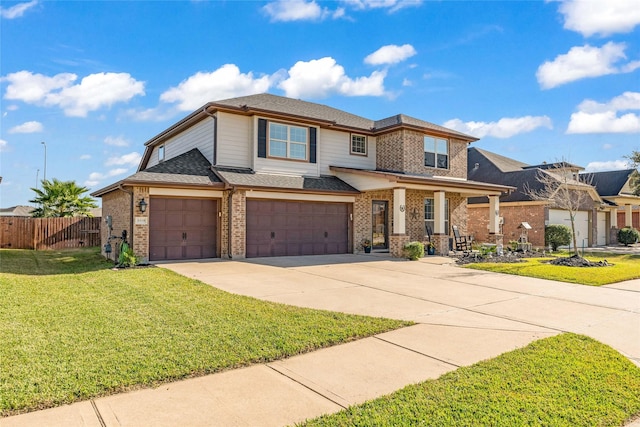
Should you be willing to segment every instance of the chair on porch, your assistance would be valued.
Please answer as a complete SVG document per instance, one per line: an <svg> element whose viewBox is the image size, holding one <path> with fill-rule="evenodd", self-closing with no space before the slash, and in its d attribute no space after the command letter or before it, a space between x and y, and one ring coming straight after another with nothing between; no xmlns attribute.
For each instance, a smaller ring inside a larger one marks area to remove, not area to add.
<svg viewBox="0 0 640 427"><path fill-rule="evenodd" d="M454 238L455 251L460 251L467 252L471 251L471 239L466 236L461 236L458 226L454 225L452 227Z"/></svg>

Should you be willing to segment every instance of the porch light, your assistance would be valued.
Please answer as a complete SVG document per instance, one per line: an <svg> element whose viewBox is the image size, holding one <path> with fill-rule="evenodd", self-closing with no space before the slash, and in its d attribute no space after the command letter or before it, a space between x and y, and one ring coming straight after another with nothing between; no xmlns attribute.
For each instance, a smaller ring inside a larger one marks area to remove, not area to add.
<svg viewBox="0 0 640 427"><path fill-rule="evenodd" d="M143 213L145 212L147 207L147 203L146 203L144 198L141 198L138 205L141 212Z"/></svg>

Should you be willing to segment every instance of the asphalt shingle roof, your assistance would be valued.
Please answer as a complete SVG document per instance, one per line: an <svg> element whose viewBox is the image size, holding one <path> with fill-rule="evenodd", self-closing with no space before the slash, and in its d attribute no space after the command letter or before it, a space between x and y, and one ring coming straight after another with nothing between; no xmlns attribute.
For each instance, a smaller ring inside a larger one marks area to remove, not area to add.
<svg viewBox="0 0 640 427"><path fill-rule="evenodd" d="M580 177L583 182L591 183L596 189L601 196L616 196L620 194L624 186L635 169L624 169L626 170L621 170L601 172L597 172L581 174Z"/></svg>
<svg viewBox="0 0 640 427"><path fill-rule="evenodd" d="M226 106L234 108L240 108L257 109L332 122L339 125L370 131L374 131L397 125L409 125L460 136L464 139L477 140L474 137L428 122L402 114L375 121L324 105L270 94L264 93L260 94L227 99L213 102L212 105Z"/></svg>
<svg viewBox="0 0 640 427"><path fill-rule="evenodd" d="M359 193L359 191L338 178L334 176L306 177L302 176L292 176L257 173L249 169L245 169L218 167L213 167L217 174L225 181L231 185L251 187L274 188L303 190Z"/></svg>
<svg viewBox="0 0 640 427"><path fill-rule="evenodd" d="M124 181L138 181L154 183L198 184L210 184L223 182L211 171L211 164L197 148L191 150L176 157L172 158L127 177Z"/></svg>

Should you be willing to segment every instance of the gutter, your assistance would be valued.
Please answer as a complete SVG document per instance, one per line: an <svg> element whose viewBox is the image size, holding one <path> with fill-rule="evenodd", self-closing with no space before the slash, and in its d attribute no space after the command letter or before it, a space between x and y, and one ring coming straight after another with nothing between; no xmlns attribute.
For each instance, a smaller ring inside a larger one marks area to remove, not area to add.
<svg viewBox="0 0 640 427"><path fill-rule="evenodd" d="M236 188L232 186L229 193L228 198L228 258L232 260L232 227L233 223L232 216L232 197L236 192Z"/></svg>

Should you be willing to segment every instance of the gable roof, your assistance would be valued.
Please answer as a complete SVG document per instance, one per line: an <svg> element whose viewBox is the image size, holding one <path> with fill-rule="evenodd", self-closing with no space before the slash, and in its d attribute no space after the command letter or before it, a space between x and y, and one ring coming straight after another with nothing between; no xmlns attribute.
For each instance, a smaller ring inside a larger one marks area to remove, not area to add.
<svg viewBox="0 0 640 427"><path fill-rule="evenodd" d="M223 186L222 182L211 169L211 164L197 148L195 148L187 152L167 160L142 171L137 172L130 176L109 186L91 193L92 196L100 196L115 189L120 185L145 184L191 186Z"/></svg>
<svg viewBox="0 0 640 427"><path fill-rule="evenodd" d="M549 167L532 166L491 152L473 147L469 147L467 161L468 179L483 182L512 186L517 188L512 193L501 196L500 201L506 202L534 201L528 191L539 191L543 189L543 185L538 178L543 174L553 177L558 180L563 179ZM593 193L592 197L597 197L591 186L577 180L570 180L571 184L577 187L583 187ZM486 203L486 198L470 198L468 203ZM556 163L556 168L568 167L568 162Z"/></svg>
<svg viewBox="0 0 640 427"><path fill-rule="evenodd" d="M7 208L0 208L0 216L12 216L27 217L31 217L31 212L35 209L31 206L21 205L11 207Z"/></svg>
<svg viewBox="0 0 640 427"><path fill-rule="evenodd" d="M594 172L581 174L580 177L583 182L591 183L602 197L621 195L623 189L635 169L623 169L625 170L620 170L600 172Z"/></svg>

